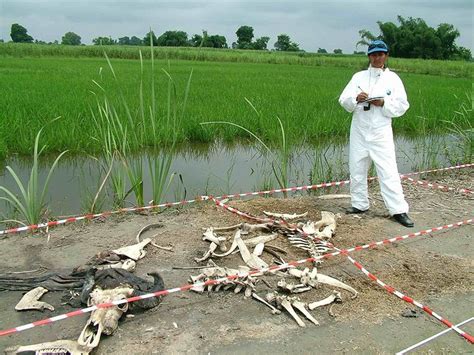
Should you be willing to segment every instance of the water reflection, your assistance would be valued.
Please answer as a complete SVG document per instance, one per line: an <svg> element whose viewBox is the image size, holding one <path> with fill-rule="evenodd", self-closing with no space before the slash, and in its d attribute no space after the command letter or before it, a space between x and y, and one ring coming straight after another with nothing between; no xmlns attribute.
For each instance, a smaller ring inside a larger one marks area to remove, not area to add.
<svg viewBox="0 0 474 355"><path fill-rule="evenodd" d="M260 190L278 186L272 172L269 160L258 147L241 143L228 144L216 143L214 144L192 144L180 146L173 162L171 170L182 176L173 181L166 195L165 201L174 201L199 195L216 195ZM82 213L89 206L105 176L106 172L100 159L88 156L66 157L60 162L51 179L48 200L53 215L68 215ZM316 184L325 181L334 181L348 178L348 141L325 141L312 146L294 146L291 151L289 171L290 185ZM398 165L400 173L441 166L447 166L455 161L455 156L460 156L455 139L450 136L431 136L415 139L411 139L400 137L396 139ZM7 162L24 182L28 180L32 160L13 158ZM151 185L147 159L149 152L135 155L134 159L141 159L143 164L144 194L146 201L151 200ZM12 178L4 167L0 171L0 184L15 192L16 187ZM44 182L53 158L42 158L40 166L40 179ZM107 186L102 208L111 209L111 188ZM134 197L128 196L127 205L134 205ZM3 214L7 214L5 202L0 204Z"/></svg>

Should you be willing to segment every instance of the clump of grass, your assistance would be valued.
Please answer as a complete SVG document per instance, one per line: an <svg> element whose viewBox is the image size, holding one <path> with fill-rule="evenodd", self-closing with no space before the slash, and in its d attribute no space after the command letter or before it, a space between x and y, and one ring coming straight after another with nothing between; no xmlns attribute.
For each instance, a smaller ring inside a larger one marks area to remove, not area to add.
<svg viewBox="0 0 474 355"><path fill-rule="evenodd" d="M14 211L18 213L22 221L10 219L3 222L14 222L25 225L25 222L31 225L40 223L45 216L47 212L46 196L48 191L50 179L60 159L67 151L60 153L53 163L42 186L40 185L38 168L39 164L39 158L45 147L39 148L39 142L42 131L41 128L36 136L33 154L33 163L28 181L25 185L10 166L5 167L13 178L20 193L19 198L15 193L3 186L0 186L0 191L4 192L7 196L1 196L0 199L4 200Z"/></svg>
<svg viewBox="0 0 474 355"><path fill-rule="evenodd" d="M474 157L474 127L473 112L474 110L472 96L466 93L466 101L462 102L458 110L454 112L453 119L450 121L445 121L449 124L448 129L454 136L456 140L456 144L459 152L457 154L453 154L452 148L447 151L449 157L452 163L471 163Z"/></svg>
<svg viewBox="0 0 474 355"><path fill-rule="evenodd" d="M134 110L129 105L125 96L119 86L119 103L121 112L108 97L107 92L99 83L94 82L101 90L104 100L97 100L97 108L98 114L93 114L98 134L97 140L102 142L107 163L111 170L111 177L114 194L115 204L122 204L130 191L134 193L137 205L142 207L145 203L144 189L144 171L142 159L131 154L138 148L151 148L148 152L147 160L151 183L151 202L156 204L160 203L171 184L175 175L170 173L180 129L179 122L183 120L185 113L192 75L192 69L189 76L182 102L178 99L177 86L172 76L165 69L161 70L166 76L168 83L166 110L164 116L156 107L157 99L155 89L153 48L151 45L151 75L150 102L146 102L144 91L144 75L143 58L140 51L141 75L139 89L138 107ZM119 85L113 66L109 58L105 55L111 72L116 84ZM120 166L114 166L114 156L120 157L121 162ZM125 176L127 176L130 189L126 190ZM125 116L125 120L121 114Z"/></svg>

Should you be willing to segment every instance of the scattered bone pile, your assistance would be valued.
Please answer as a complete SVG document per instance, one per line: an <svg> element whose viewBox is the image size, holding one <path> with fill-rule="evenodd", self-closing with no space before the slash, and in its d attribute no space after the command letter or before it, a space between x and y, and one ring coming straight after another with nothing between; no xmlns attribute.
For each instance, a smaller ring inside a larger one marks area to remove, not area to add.
<svg viewBox="0 0 474 355"><path fill-rule="evenodd" d="M250 270L261 269L269 266L261 257L264 251L271 254L277 264L285 263L281 254L288 253L284 249L267 244L282 236L287 239L289 248L297 248L307 251L310 257L317 257L332 250L330 240L335 233L336 225L336 217L332 212L321 211L322 219L316 222L309 221L292 224L289 220L299 220L308 214L293 215L264 212L266 216L274 218L270 223L254 224L243 223L229 227L207 228L203 234L203 241L209 242L209 248L201 258L195 258L196 262L209 261L206 268L202 269L199 275L191 276L189 282L193 284L214 280L229 276L234 276L231 280L205 286L197 285L190 290L197 292L227 290L231 290L235 293L243 292L246 298L253 298L269 307L273 314L280 314L283 309L302 327L306 326L296 311L315 325L319 324L309 311L325 305L342 302L342 296L340 292L335 290L327 297L322 300L309 303L304 302L297 294L308 292L324 284L350 292L353 298L357 297L358 293L354 288L332 277L319 273L317 267L321 262L315 262L312 268L299 269L294 267L288 268L286 272L276 271L270 271L266 273L279 278L275 288L262 278L263 272L246 275ZM212 260L221 258L238 253L246 265L236 268L220 267ZM257 284L262 281L272 290L261 297L257 292ZM222 234L228 232L234 232L229 248L228 238ZM249 236L258 232L258 236ZM241 237L247 235L246 240Z"/></svg>

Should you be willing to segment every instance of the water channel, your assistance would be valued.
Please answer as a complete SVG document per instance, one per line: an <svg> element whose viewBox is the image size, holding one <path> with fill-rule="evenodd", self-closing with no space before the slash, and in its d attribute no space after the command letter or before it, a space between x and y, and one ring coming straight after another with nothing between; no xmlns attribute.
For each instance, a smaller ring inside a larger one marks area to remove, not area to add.
<svg viewBox="0 0 474 355"><path fill-rule="evenodd" d="M218 195L232 193L254 191L279 187L274 178L269 162L257 147L243 144L228 145L220 143L209 145L192 145L181 147L174 158L171 171L177 173L163 200L169 202L193 198L198 195ZM106 172L97 159L90 157L64 157L51 177L47 200L52 215L56 216L77 215L85 212L104 178ZM314 146L294 147L291 153L289 186L312 184L348 179L348 142L325 142ZM463 156L462 146L454 136L429 136L415 139L396 137L397 159L400 174L418 170L452 165ZM17 188L13 179L4 166L9 165L25 184L29 177L32 163L31 159L22 159L10 157L0 169L0 185L17 193ZM143 162L144 197L146 202L151 199L151 186L146 153L135 156ZM40 168L40 181L44 181L54 158L42 157ZM111 190L109 186L100 206L103 211L113 208L111 201ZM0 202L0 220L12 214L5 202ZM134 196L130 195L127 199L126 206L133 206L135 202Z"/></svg>

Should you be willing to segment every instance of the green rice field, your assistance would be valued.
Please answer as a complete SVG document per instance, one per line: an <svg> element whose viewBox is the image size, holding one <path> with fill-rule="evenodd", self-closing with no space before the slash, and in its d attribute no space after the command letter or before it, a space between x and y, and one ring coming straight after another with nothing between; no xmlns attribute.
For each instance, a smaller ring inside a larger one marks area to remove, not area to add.
<svg viewBox="0 0 474 355"><path fill-rule="evenodd" d="M282 120L288 140L293 143L313 143L328 137L347 137L351 117L337 103L338 96L352 75L367 65L365 56L321 56L313 54L285 54L272 52L155 48L154 70L152 75L149 49L142 48L144 58L142 74L139 57L139 48L114 46L106 49L118 80L113 77L102 48L97 46L82 46L78 47L0 44L0 90L1 94L0 127L0 158L11 154L31 154L36 134L39 129L56 117L62 117L45 128L42 138L48 152L56 152L68 149L78 153L92 153L102 151L101 143L98 139L92 113L97 111L97 99L101 103L105 96L114 104L129 133L140 125L140 102L144 103L146 112L151 105L153 74L156 103L156 122L158 129L166 120L168 105L168 78L163 69L167 71L176 84L177 108L181 110L186 84L193 71L187 104L181 119L175 128L180 142L210 142L216 140L232 141L247 135L244 131L229 125L199 125L208 121L228 121L246 127L270 144L280 139L280 130L276 116ZM472 108L472 63L391 59L388 65L397 71L405 84L411 107L404 117L394 121L396 134L418 136L430 133L447 133L455 125L457 129L472 127L473 117L454 113L462 106ZM155 143L151 134L136 149ZM133 121L128 120L122 101L127 102ZM143 80L143 102L140 98L140 84ZM165 142L169 135L164 132L159 139ZM257 115L246 99L262 114Z"/></svg>

